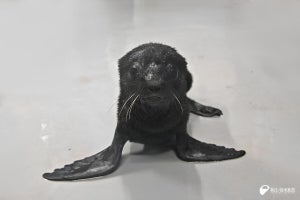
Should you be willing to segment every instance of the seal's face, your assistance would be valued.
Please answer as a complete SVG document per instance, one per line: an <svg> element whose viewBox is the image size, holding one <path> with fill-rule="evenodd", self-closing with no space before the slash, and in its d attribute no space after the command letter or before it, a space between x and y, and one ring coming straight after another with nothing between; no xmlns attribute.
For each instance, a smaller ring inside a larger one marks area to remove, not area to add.
<svg viewBox="0 0 300 200"><path fill-rule="evenodd" d="M143 45L134 49L122 58L120 59L119 66L121 82L121 91L126 91L127 95L129 95L134 92L139 94L141 104L153 107L166 107L171 103L175 101L179 101L180 97L186 93L186 63L183 57L176 52L176 50L168 46L159 44L149 44L143 48Z"/></svg>
<svg viewBox="0 0 300 200"><path fill-rule="evenodd" d="M156 62L152 60L148 63L138 62L137 61L133 63L127 75L127 80L136 84L136 89L140 90L141 101L146 104L153 105L158 105L162 104L167 103L173 93L177 91L180 80L179 73L180 75L179 69L171 63L162 63L156 60Z"/></svg>

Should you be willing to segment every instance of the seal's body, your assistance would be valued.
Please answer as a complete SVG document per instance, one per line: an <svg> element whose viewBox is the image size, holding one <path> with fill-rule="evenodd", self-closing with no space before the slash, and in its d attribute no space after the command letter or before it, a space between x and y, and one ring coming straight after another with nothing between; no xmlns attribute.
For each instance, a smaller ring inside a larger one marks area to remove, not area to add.
<svg viewBox="0 0 300 200"><path fill-rule="evenodd" d="M43 177L50 180L74 180L94 177L106 175L116 170L119 165L124 144L129 141L150 145L169 147L174 150L179 158L185 161L213 161L231 159L243 156L246 152L205 143L199 141L189 136L186 129L189 115L190 112L202 116L209 117L222 115L221 110L211 107L202 105L188 98L186 94L192 85L192 77L187 68L187 64L184 58L173 48L162 44L152 43L148 43L135 48L119 60L120 88L120 94L118 104L118 123L113 141L109 147L97 154L75 162L51 173L45 173Z"/></svg>
<svg viewBox="0 0 300 200"><path fill-rule="evenodd" d="M186 125L189 114L189 108L186 93L191 84L191 79L187 79L188 72L186 68L186 64L185 59L176 52L173 48L164 45L151 43L137 47L121 58L119 62L120 84L121 91L119 99L118 120L119 124L126 133L130 141L152 145L159 144L163 144L174 138L173 136L176 135L176 130L181 129Z"/></svg>

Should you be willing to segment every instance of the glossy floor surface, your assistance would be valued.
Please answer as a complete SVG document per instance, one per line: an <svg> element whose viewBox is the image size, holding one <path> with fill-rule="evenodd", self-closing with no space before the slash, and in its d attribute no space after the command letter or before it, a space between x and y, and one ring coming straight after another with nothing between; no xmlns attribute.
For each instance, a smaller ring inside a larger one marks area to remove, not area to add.
<svg viewBox="0 0 300 200"><path fill-rule="evenodd" d="M299 119L300 107L300 55L300 2L295 0L280 1L240 0L225 1L167 0L127 0L123 1L79 0L50 1L28 0L14 1L2 0L0 6L0 144L1 171L0 200L20 199L24 200L65 199L145 200L156 199L189 200L250 199L300 199L299 167L300 163L300 123ZM129 50L138 45L149 41L159 42L174 46L188 61L188 66L194 77L194 85L188 95L205 104L221 108L225 114L220 118L203 118L191 115L188 130L196 139L247 150L247 155L239 159L221 162L201 163L186 163L178 160L172 151L156 155L134 155L142 146L128 143L125 147L123 163L117 172L104 178L73 182L50 182L41 177L42 173L97 152L110 144L116 124L116 102L119 90L118 83L117 60ZM278 191L270 190L262 197L258 189L265 184ZM291 189L280 193L280 188Z"/></svg>

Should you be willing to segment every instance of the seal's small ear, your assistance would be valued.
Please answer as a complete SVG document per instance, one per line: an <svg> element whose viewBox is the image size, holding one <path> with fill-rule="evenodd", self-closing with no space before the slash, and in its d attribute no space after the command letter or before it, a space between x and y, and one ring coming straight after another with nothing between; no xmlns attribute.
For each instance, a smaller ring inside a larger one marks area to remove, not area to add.
<svg viewBox="0 0 300 200"><path fill-rule="evenodd" d="M186 74L187 87L187 91L185 92L188 92L192 85L192 75L191 74L187 69Z"/></svg>

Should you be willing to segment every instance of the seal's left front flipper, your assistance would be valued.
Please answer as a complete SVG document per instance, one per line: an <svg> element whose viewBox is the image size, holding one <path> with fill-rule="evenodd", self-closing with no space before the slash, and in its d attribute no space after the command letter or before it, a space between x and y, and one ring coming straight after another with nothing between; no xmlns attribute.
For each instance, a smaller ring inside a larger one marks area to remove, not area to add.
<svg viewBox="0 0 300 200"><path fill-rule="evenodd" d="M191 113L205 117L210 117L219 116L223 115L222 111L219 109L212 107L203 105L189 98L188 97L188 101L190 110Z"/></svg>
<svg viewBox="0 0 300 200"><path fill-rule="evenodd" d="M177 155L181 160L188 161L218 161L232 159L237 158L243 156L246 152L242 150L238 151L232 148L227 148L222 146L218 146L214 144L210 144L202 142L199 141L191 137L187 134L180 134L177 139L177 143L176 146L175 151Z"/></svg>

